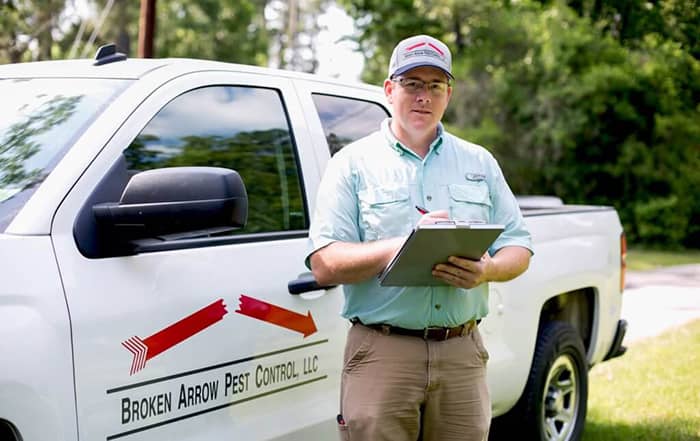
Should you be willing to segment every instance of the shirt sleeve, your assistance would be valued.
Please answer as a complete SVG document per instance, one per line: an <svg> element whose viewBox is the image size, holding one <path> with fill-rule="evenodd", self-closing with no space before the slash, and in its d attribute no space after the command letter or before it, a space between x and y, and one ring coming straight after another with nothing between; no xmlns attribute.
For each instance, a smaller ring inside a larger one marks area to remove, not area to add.
<svg viewBox="0 0 700 441"><path fill-rule="evenodd" d="M489 162L490 185L492 208L491 216L492 222L505 225L505 229L489 249L489 253L493 255L500 249L507 246L520 246L528 249L533 255L531 236L525 225L521 211L516 199L506 181L499 164L493 156L489 155L490 163Z"/></svg>
<svg viewBox="0 0 700 441"><path fill-rule="evenodd" d="M360 229L358 223L359 213L356 186L349 156L345 154L347 147L331 158L325 171L317 194L316 205L309 232L308 251L304 264L310 269L310 256L315 252L331 243L338 241L347 242L361 242Z"/></svg>

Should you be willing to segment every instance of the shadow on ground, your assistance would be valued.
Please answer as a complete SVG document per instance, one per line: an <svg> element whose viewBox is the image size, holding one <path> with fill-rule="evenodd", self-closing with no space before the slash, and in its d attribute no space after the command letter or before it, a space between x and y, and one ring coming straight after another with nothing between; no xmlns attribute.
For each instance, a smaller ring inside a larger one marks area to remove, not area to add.
<svg viewBox="0 0 700 441"><path fill-rule="evenodd" d="M631 424L618 422L595 421L589 418L586 423L583 435L582 441L700 441L700 422L680 419L669 419L661 421L643 421Z"/></svg>

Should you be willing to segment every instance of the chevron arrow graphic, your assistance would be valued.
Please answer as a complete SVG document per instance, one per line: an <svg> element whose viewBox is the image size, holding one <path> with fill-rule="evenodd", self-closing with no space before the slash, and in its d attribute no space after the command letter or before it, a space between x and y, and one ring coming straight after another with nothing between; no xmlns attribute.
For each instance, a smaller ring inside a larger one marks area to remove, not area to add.
<svg viewBox="0 0 700 441"><path fill-rule="evenodd" d="M239 299L239 309L234 312L244 315L282 327L287 329L301 333L305 338L318 331L310 311L305 315L244 295L241 295Z"/></svg>
<svg viewBox="0 0 700 441"><path fill-rule="evenodd" d="M134 374L144 368L148 360L171 348L210 326L222 319L227 312L223 299L220 299L144 339L134 336L122 342L122 346L133 354L133 358L130 375Z"/></svg>

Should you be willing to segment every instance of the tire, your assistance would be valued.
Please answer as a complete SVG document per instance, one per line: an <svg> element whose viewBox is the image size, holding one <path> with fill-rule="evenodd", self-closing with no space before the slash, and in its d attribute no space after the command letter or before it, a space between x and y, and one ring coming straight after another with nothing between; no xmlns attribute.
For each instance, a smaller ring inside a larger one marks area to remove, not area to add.
<svg viewBox="0 0 700 441"><path fill-rule="evenodd" d="M579 335L570 324L562 322L552 322L545 325L538 337L531 369L524 392L512 410L505 415L493 420L490 440L505 440L578 441L582 434L586 416L588 387L588 372L584 347Z"/></svg>
<svg viewBox="0 0 700 441"><path fill-rule="evenodd" d="M10 423L0 419L0 440L7 441L15 441L20 439L19 434L15 431Z"/></svg>

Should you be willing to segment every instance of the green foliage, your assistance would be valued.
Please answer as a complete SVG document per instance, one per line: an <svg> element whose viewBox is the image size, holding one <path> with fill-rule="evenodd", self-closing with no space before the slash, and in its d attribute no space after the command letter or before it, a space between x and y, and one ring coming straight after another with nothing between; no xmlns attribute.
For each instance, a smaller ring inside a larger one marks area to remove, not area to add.
<svg viewBox="0 0 700 441"><path fill-rule="evenodd" d="M116 0L111 3L106 0L90 0L86 2L94 14L71 23L68 17L60 17L68 2L52 0L0 0L0 63L27 61L36 59L92 57L98 47L109 42L117 43L120 50L131 56L137 56L139 16L139 2ZM268 0L173 0L157 2L157 10L154 48L156 57L182 57L199 58L266 66L271 39L264 13ZM108 12L103 22L99 19L104 12ZM37 50L29 51L35 42Z"/></svg>
<svg viewBox="0 0 700 441"><path fill-rule="evenodd" d="M157 57L192 57L258 65L265 65L267 61L267 51L269 43L269 37L264 18L264 8L267 2L263 0L205 0L201 1L181 0L158 3L158 8L155 49Z"/></svg>
<svg viewBox="0 0 700 441"><path fill-rule="evenodd" d="M668 197L660 197L652 199L646 202L637 203L634 207L634 211L638 235L647 243L666 244L677 246L683 241L688 224L688 207L680 203L678 196L673 195Z"/></svg>
<svg viewBox="0 0 700 441"><path fill-rule="evenodd" d="M49 0L0 0L0 64L36 60L44 60L52 58L53 37L57 30L56 22L65 5L63 1ZM32 53L28 50L32 44L36 44L36 50Z"/></svg>
<svg viewBox="0 0 700 441"><path fill-rule="evenodd" d="M630 242L700 248L700 198L693 196L700 183L700 8L697 0L615 0L337 0L356 19L356 39L367 58L364 80L378 85L384 79L391 50L399 39L422 32L439 37L451 47L454 58L455 88L445 122L455 133L486 146L498 157L515 192L523 194L555 194L570 203L607 204L618 208ZM301 19L293 26L283 24L290 6L274 0L175 0L158 3L155 50L158 57L194 57L261 65L267 64L271 47L277 49L280 66L302 66L285 52L296 48L291 29L298 25L313 34ZM81 30L81 22L62 30L57 26L67 3L53 0L0 0L0 63L69 56ZM91 56L98 45L114 40L133 57L136 52L139 10L135 3L117 0L99 30L94 16L82 28L84 42L96 29L94 47L79 47L77 53ZM279 25L272 25L265 17L266 6L279 11ZM108 0L88 0L97 15L104 10ZM325 0L303 3L312 10L326 4ZM674 233L662 233L659 226L674 227ZM319 11L302 11L308 18Z"/></svg>
<svg viewBox="0 0 700 441"><path fill-rule="evenodd" d="M700 264L700 250L689 250L675 251L636 248L628 249L627 256L627 269L631 271L643 271L661 268L671 266L696 264Z"/></svg>
<svg viewBox="0 0 700 441"><path fill-rule="evenodd" d="M441 33L441 24L432 15L426 13L426 5L412 0L338 0L339 4L343 5L351 16L357 19L358 32L355 38L366 58L365 70L363 74L363 80L370 83L379 84L387 75L387 71L392 48L399 40L414 34L419 30L424 33Z"/></svg>
<svg viewBox="0 0 700 441"><path fill-rule="evenodd" d="M571 203L616 205L631 242L700 248L700 204L693 191L700 183L700 62L697 57L699 9L696 0L602 2L597 0L499 2L491 0L401 1L395 8L381 0L345 2L348 10L361 24L359 41L376 52L365 76L376 81L383 78L391 48L401 38L411 34L429 33L445 41L453 49L455 86L446 121L452 132L487 146L498 158L515 192L523 194L554 194ZM387 21L411 23L409 28L386 26ZM660 233L658 227L674 228L674 232Z"/></svg>

